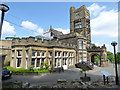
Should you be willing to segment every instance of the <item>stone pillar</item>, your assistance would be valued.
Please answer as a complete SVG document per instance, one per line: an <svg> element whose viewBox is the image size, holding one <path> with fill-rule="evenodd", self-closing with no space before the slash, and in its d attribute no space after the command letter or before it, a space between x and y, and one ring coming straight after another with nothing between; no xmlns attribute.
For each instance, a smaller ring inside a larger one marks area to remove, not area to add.
<svg viewBox="0 0 120 90"><path fill-rule="evenodd" d="M29 47L28 54L28 64L27 62L28 66L27 64L28 68L31 66L31 61L32 53L32 49L33 48Z"/></svg>
<svg viewBox="0 0 120 90"><path fill-rule="evenodd" d="M52 54L53 52L52 57L53 55L52 62L52 66L54 69L55 65L55 50L53 48Z"/></svg>
<svg viewBox="0 0 120 90"><path fill-rule="evenodd" d="M13 62L13 68L16 68L17 60L17 50L15 48L15 54Z"/></svg>
<svg viewBox="0 0 120 90"><path fill-rule="evenodd" d="M25 47L23 47L22 52L22 57L21 64L21 68L26 68L26 52Z"/></svg>

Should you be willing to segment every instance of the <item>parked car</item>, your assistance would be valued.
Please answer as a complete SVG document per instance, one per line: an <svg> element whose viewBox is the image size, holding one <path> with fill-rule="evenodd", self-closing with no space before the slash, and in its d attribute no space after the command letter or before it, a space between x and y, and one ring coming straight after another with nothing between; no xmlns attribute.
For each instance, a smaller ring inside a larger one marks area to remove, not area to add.
<svg viewBox="0 0 120 90"><path fill-rule="evenodd" d="M76 64L75 63L76 68L79 68L86 67L91 70L95 69L94 68L94 64L91 62L80 62Z"/></svg>
<svg viewBox="0 0 120 90"><path fill-rule="evenodd" d="M2 72L2 79L8 78L11 77L12 73L12 72L5 67L3 67Z"/></svg>

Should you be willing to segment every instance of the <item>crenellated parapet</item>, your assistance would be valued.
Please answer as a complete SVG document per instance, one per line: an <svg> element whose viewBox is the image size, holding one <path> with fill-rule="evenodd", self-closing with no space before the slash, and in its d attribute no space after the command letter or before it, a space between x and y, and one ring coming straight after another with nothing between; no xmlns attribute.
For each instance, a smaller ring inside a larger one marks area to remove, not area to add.
<svg viewBox="0 0 120 90"><path fill-rule="evenodd" d="M12 42L12 46L33 46L31 45L36 46L50 47L58 47L69 48L73 48L74 50L75 46L75 45L68 43L64 43L60 41L55 39L50 40L46 40L46 39L31 37L32 36L25 38L13 38Z"/></svg>
<svg viewBox="0 0 120 90"><path fill-rule="evenodd" d="M88 53L90 51L96 52L94 51L106 51L106 47L104 43L103 46L99 47L101 46L97 46L87 47L87 49Z"/></svg>

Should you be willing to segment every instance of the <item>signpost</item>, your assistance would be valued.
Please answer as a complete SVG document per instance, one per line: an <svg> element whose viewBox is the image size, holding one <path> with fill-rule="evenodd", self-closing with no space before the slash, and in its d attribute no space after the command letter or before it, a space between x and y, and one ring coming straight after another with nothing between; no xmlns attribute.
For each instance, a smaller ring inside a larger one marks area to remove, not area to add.
<svg viewBox="0 0 120 90"><path fill-rule="evenodd" d="M112 75L111 74L104 70L101 70L103 71L99 71L103 74L104 86L105 84L105 79L106 81L105 76L107 79L107 85L108 83L108 76Z"/></svg>

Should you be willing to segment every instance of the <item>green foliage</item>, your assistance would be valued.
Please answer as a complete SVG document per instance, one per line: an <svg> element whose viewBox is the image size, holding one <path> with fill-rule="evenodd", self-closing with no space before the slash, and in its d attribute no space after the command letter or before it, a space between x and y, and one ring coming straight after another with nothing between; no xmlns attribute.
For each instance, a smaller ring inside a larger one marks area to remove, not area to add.
<svg viewBox="0 0 120 90"><path fill-rule="evenodd" d="M96 61L96 58L99 63L100 61L100 59L98 55L96 56L94 56L94 60Z"/></svg>
<svg viewBox="0 0 120 90"><path fill-rule="evenodd" d="M44 64L44 62L42 60L41 63L40 68L43 68Z"/></svg>
<svg viewBox="0 0 120 90"><path fill-rule="evenodd" d="M117 63L120 63L120 52L118 52L116 56L117 58Z"/></svg>
<svg viewBox="0 0 120 90"><path fill-rule="evenodd" d="M4 62L4 66L10 66L10 60L5 60Z"/></svg>
<svg viewBox="0 0 120 90"><path fill-rule="evenodd" d="M115 62L114 55L112 52L108 51L107 52L107 58L108 58L110 62Z"/></svg>
<svg viewBox="0 0 120 90"><path fill-rule="evenodd" d="M81 67L83 68L79 68L81 69L80 72L83 73L84 71L85 74L85 78L86 76L86 71L88 71L90 70L86 67Z"/></svg>
<svg viewBox="0 0 120 90"><path fill-rule="evenodd" d="M33 71L34 70L34 66L32 64L29 68L30 71Z"/></svg>
<svg viewBox="0 0 120 90"><path fill-rule="evenodd" d="M93 46L97 46L93 43L91 43L92 48Z"/></svg>
<svg viewBox="0 0 120 90"><path fill-rule="evenodd" d="M7 67L8 70L12 71L12 73L49 73L49 70L47 69L35 69L32 71L22 68L15 68L8 66Z"/></svg>

